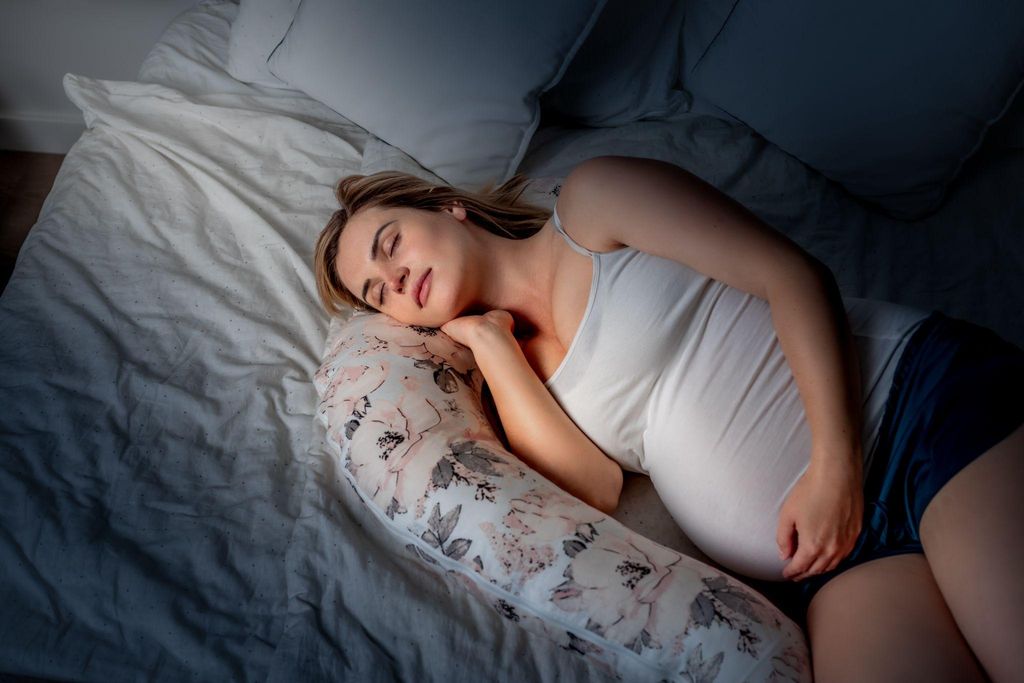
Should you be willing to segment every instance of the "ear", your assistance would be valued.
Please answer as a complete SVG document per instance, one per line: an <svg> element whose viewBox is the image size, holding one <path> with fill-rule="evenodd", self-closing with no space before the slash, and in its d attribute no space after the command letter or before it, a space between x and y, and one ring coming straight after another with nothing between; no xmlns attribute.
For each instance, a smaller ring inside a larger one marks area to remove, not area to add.
<svg viewBox="0 0 1024 683"><path fill-rule="evenodd" d="M444 208L445 210L450 212L458 221L465 221L467 213L461 201L456 200Z"/></svg>

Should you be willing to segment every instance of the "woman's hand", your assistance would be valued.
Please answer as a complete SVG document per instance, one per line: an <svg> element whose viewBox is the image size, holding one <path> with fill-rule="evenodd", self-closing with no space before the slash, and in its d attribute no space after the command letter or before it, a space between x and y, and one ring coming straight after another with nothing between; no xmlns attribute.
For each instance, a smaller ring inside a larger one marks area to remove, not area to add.
<svg viewBox="0 0 1024 683"><path fill-rule="evenodd" d="M796 581L834 569L854 548L862 526L863 509L862 466L857 454L827 453L824 458L812 453L811 464L792 489L781 507L777 536L781 559L793 558L783 571L784 577Z"/></svg>
<svg viewBox="0 0 1024 683"><path fill-rule="evenodd" d="M481 315L475 315L463 316L452 320L439 327L442 331L457 342L472 349L483 339L494 339L496 334L500 339L506 337L513 340L514 320L512 315L507 311L499 309L493 309Z"/></svg>

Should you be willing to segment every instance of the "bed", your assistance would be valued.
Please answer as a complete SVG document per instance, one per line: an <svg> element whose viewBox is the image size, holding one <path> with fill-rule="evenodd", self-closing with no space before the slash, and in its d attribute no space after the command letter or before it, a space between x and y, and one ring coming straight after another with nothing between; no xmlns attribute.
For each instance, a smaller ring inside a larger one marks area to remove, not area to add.
<svg viewBox="0 0 1024 683"><path fill-rule="evenodd" d="M579 657L505 621L468 594L398 561L398 549L339 476L315 410L318 398L311 380L320 363L330 321L317 302L312 269L313 241L333 208L332 185L345 174L412 166L412 157L302 91L242 83L226 71L231 29L240 7L228 0L205 0L175 19L146 58L136 81L114 82L69 73L64 89L86 118L87 129L68 154L0 300L0 573L0 673L52 680L546 680L603 680ZM550 116L542 119L516 169L531 178L530 199L553 207L560 182L581 160L606 153L656 158L679 165L712 183L830 266L844 294L932 308L988 327L1024 347L1024 102L1018 95L963 165L938 210L917 220L900 220L873 208L744 124L695 101L666 117L591 128ZM646 477L629 474L615 518L650 539L713 565L670 521ZM773 598L773 585L754 585Z"/></svg>

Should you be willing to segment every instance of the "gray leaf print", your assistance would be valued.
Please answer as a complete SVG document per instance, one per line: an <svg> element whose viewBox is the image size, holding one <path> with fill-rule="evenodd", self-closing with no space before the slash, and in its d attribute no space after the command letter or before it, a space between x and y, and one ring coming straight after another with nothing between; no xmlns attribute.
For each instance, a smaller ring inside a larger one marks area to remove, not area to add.
<svg viewBox="0 0 1024 683"><path fill-rule="evenodd" d="M644 648L648 648L661 649L661 645L651 637L650 633L645 629L641 630L640 634L631 642L626 644L627 648L638 654L641 654Z"/></svg>
<svg viewBox="0 0 1024 683"><path fill-rule="evenodd" d="M447 488L451 482L454 472L451 464L446 458L441 458L436 464L431 474L432 482L437 488Z"/></svg>
<svg viewBox="0 0 1024 683"><path fill-rule="evenodd" d="M471 542L469 539L460 538L453 540L445 551L445 554L449 557L455 560L460 560L470 548Z"/></svg>
<svg viewBox="0 0 1024 683"><path fill-rule="evenodd" d="M755 622L760 624L761 620L756 613L750 596L731 590L721 590L715 592L715 597L729 608Z"/></svg>
<svg viewBox="0 0 1024 683"><path fill-rule="evenodd" d="M684 673L692 683L713 683L721 669L721 665L724 660L724 652L720 652L713 657L710 661L705 661L702 652L702 644L698 644L691 652L687 660L687 669Z"/></svg>
<svg viewBox="0 0 1024 683"><path fill-rule="evenodd" d="M454 456L459 462L472 471L491 476L500 476L491 463L500 461L502 459L471 441L452 445L452 451Z"/></svg>
<svg viewBox="0 0 1024 683"><path fill-rule="evenodd" d="M593 632L599 635L604 636L605 630L605 626L588 618L585 628L589 631Z"/></svg>
<svg viewBox="0 0 1024 683"><path fill-rule="evenodd" d="M388 518L393 520L396 513L399 514L404 514L408 510L400 504L398 500L393 497L392 498L386 511Z"/></svg>
<svg viewBox="0 0 1024 683"><path fill-rule="evenodd" d="M570 600L579 598L583 592L581 587L570 578L556 586L552 594L556 600Z"/></svg>
<svg viewBox="0 0 1024 683"><path fill-rule="evenodd" d="M347 439L351 440L355 432L361 424L358 419L353 419L346 422L345 427L345 435Z"/></svg>
<svg viewBox="0 0 1024 683"><path fill-rule="evenodd" d="M641 654L643 647L640 636L638 636L631 641L625 643L625 647L630 650L637 654Z"/></svg>
<svg viewBox="0 0 1024 683"><path fill-rule="evenodd" d="M710 578L704 578L703 581L706 586L713 591L724 589L728 587L728 582L726 578L722 576L718 576Z"/></svg>
<svg viewBox="0 0 1024 683"><path fill-rule="evenodd" d="M436 536L434 532L428 529L429 530L424 531L421 538L431 546L435 548L440 548L440 543Z"/></svg>
<svg viewBox="0 0 1024 683"><path fill-rule="evenodd" d="M425 369L430 369L435 370L439 367L438 363L428 360L414 360L414 366L418 368Z"/></svg>
<svg viewBox="0 0 1024 683"><path fill-rule="evenodd" d="M580 552L584 550L586 546L583 542L576 540L568 540L563 542L563 551L570 557L575 557Z"/></svg>
<svg viewBox="0 0 1024 683"><path fill-rule="evenodd" d="M457 380L460 375L455 370L443 362L439 363L428 360L415 360L414 366L420 368L428 368L433 370L433 378L435 383L440 389L446 393L455 393L458 389L458 384Z"/></svg>
<svg viewBox="0 0 1024 683"><path fill-rule="evenodd" d="M352 414L356 417L359 418L365 417L369 410L372 406L367 394L363 396L360 399L361 403L361 407L355 407Z"/></svg>
<svg viewBox="0 0 1024 683"><path fill-rule="evenodd" d="M428 531L423 533L425 540L428 533L436 539L437 535L436 530L440 523L440 510L439 503L435 503L434 507L428 520ZM431 545L437 547L438 543L432 542Z"/></svg>
<svg viewBox="0 0 1024 683"><path fill-rule="evenodd" d="M483 564L482 560L478 554L472 561L478 572L483 572Z"/></svg>
<svg viewBox="0 0 1024 683"><path fill-rule="evenodd" d="M441 518L439 504L436 502L428 523L429 528L433 531L441 544L446 542L457 523L461 510L461 503L447 513Z"/></svg>
<svg viewBox="0 0 1024 683"><path fill-rule="evenodd" d="M585 541L593 541L599 533L592 523L588 522L577 526L575 533L576 536Z"/></svg>
<svg viewBox="0 0 1024 683"><path fill-rule="evenodd" d="M715 612L713 603L702 591L691 604L690 610L692 619L700 626L705 627L710 626L713 620Z"/></svg>
<svg viewBox="0 0 1024 683"><path fill-rule="evenodd" d="M435 372L434 376L435 382L439 388L446 393L455 393L458 389L457 373L452 368L444 367Z"/></svg>

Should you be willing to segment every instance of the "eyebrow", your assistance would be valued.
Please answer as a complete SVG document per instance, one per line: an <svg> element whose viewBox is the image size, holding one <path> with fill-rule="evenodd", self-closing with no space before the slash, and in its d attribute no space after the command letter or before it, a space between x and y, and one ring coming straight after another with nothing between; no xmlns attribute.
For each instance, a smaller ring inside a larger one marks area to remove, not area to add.
<svg viewBox="0 0 1024 683"><path fill-rule="evenodd" d="M379 227L375 233L371 246L369 256L371 261L375 261L377 259L378 249L380 237L385 228L396 221L392 219ZM367 306L372 306L367 299L367 295L370 284L370 280L369 278L365 280L362 290L362 299Z"/></svg>

